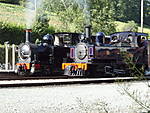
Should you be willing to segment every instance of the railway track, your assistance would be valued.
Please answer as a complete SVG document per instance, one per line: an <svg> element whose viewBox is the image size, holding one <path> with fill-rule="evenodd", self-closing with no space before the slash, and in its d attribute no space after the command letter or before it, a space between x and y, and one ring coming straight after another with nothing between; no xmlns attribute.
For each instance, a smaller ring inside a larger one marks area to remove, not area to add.
<svg viewBox="0 0 150 113"><path fill-rule="evenodd" d="M72 78L65 76L59 76L61 75L55 76L31 76L33 77L29 76L19 76L12 74L8 74L4 73L6 74L0 74L0 85L1 89L3 87L15 87L36 86L54 85L58 85L75 84L82 84L99 83L111 83L115 82L132 81L138 81L140 80L136 77L119 77L103 78ZM150 80L150 76L148 76L142 79L143 81L146 80Z"/></svg>
<svg viewBox="0 0 150 113"><path fill-rule="evenodd" d="M5 80L30 80L43 79L60 79L67 78L67 76L59 75L54 75L56 76L52 75L50 76L42 75L38 75L30 76L28 75L24 76L20 76L13 73L0 73L0 81Z"/></svg>

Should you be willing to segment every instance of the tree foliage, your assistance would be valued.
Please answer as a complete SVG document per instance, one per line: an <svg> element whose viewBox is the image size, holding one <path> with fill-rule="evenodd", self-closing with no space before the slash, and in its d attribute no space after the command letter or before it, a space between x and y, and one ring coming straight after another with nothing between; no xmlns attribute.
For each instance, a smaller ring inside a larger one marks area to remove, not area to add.
<svg viewBox="0 0 150 113"><path fill-rule="evenodd" d="M60 28L56 31L67 31L78 32L82 31L83 27L83 16L82 9L80 9L76 3L74 2L76 1L70 0L45 0L44 2L45 4L43 9L49 14L50 18L55 19L51 17L55 16L53 17L56 17L57 15L58 19L57 21L60 21L61 26L58 27Z"/></svg>
<svg viewBox="0 0 150 113"><path fill-rule="evenodd" d="M150 21L149 23L150 19L150 0L145 0L144 3L144 23L150 26Z"/></svg>
<svg viewBox="0 0 150 113"><path fill-rule="evenodd" d="M125 21L125 22L129 21L133 21L132 20L136 22L136 23L140 23L141 9L141 0L113 0L112 4L113 4L116 17L114 17L118 20ZM150 0L144 0L144 7L143 5L144 11L144 24L150 25L149 21L150 19Z"/></svg>
<svg viewBox="0 0 150 113"><path fill-rule="evenodd" d="M92 0L91 3L92 3L91 10L91 18L94 32L96 32L101 31L106 33L107 34L115 32L114 15L113 17L114 13L113 8L111 2L111 0L100 0L102 1L96 0Z"/></svg>
<svg viewBox="0 0 150 113"><path fill-rule="evenodd" d="M37 17L37 22L35 23L33 28L34 32L35 32L39 35L42 36L47 33L53 33L54 31L54 30L52 27L51 29L48 23L49 21L46 14L43 14Z"/></svg>
<svg viewBox="0 0 150 113"><path fill-rule="evenodd" d="M94 33L102 31L108 33L106 34L111 33L115 31L114 19L113 14L114 14L113 9L111 6L110 0L105 1L105 0L100 1L98 0L92 0L94 1L88 0L55 0L57 1L51 0L46 0L45 3L46 4L44 8L47 12L50 12L50 15L54 14L58 16L60 21L62 22L62 30L75 32L79 32L82 31L83 33L83 29L85 25L90 24L93 26L93 31ZM57 3L57 4L55 3L56 1ZM48 5L49 4L51 5Z"/></svg>
<svg viewBox="0 0 150 113"><path fill-rule="evenodd" d="M22 38L23 39L24 34L24 30L22 26L17 26L12 24L12 25L7 23L1 22L0 23L0 44L2 44L7 41L9 41L9 43L15 43L16 44L17 42L17 45L19 41L20 43Z"/></svg>

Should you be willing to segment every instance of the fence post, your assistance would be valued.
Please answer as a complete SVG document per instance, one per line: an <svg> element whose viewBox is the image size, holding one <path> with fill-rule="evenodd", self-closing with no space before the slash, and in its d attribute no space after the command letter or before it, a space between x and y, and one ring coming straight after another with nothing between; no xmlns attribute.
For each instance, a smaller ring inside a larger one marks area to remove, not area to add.
<svg viewBox="0 0 150 113"><path fill-rule="evenodd" d="M15 44L12 44L12 69L14 72L15 68Z"/></svg>
<svg viewBox="0 0 150 113"><path fill-rule="evenodd" d="M5 43L5 70L8 70L8 51L9 45L6 41Z"/></svg>

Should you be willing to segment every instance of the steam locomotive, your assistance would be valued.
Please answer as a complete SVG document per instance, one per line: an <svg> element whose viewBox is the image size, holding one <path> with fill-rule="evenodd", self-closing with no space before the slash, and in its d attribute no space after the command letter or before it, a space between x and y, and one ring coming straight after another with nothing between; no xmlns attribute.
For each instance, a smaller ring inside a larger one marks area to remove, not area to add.
<svg viewBox="0 0 150 113"><path fill-rule="evenodd" d="M80 41L77 45L70 47L70 58L73 61L69 62L62 63L62 70L64 70L64 75L73 76L97 76L99 77L109 75L109 76L118 75L127 75L129 74L133 71L125 60L125 58L131 59L132 63L140 69L143 65L146 74L149 74L150 64L150 45L148 39L148 34L144 33L132 32L118 32L114 33L109 36L106 37L102 32L97 33L96 36L91 36L91 26L87 26L85 29L85 36L81 37Z"/></svg>
<svg viewBox="0 0 150 113"><path fill-rule="evenodd" d="M18 46L18 60L16 64L15 74L16 73L19 75L46 75L61 74L61 64L68 59L69 50L69 46L75 44L77 40L79 34L77 33L55 33L51 35L49 34L45 35L42 40L41 43L37 44L31 43L30 41L31 35L31 31L32 30L28 29L26 31L26 41Z"/></svg>

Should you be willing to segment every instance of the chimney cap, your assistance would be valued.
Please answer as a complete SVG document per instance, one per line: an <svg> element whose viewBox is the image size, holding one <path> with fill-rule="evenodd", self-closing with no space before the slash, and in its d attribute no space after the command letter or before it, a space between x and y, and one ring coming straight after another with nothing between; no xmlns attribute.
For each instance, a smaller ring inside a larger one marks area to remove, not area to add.
<svg viewBox="0 0 150 113"><path fill-rule="evenodd" d="M85 25L85 28L91 28L93 26L91 25Z"/></svg>
<svg viewBox="0 0 150 113"><path fill-rule="evenodd" d="M28 32L32 32L32 29L27 29L24 31Z"/></svg>

